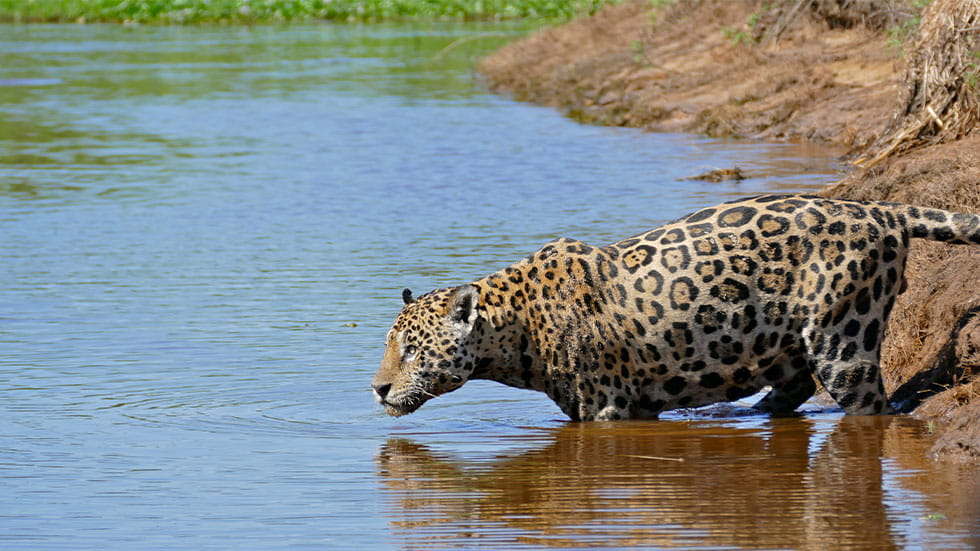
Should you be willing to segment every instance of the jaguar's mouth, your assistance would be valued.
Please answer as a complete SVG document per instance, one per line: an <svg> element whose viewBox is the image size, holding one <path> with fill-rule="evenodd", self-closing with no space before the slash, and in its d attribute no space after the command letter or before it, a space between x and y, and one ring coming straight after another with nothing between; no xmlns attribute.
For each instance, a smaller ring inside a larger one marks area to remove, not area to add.
<svg viewBox="0 0 980 551"><path fill-rule="evenodd" d="M420 394L393 398L391 397L382 398L378 397L378 401L384 408L386 413L394 417L400 417L411 413L417 410L427 400L426 396Z"/></svg>

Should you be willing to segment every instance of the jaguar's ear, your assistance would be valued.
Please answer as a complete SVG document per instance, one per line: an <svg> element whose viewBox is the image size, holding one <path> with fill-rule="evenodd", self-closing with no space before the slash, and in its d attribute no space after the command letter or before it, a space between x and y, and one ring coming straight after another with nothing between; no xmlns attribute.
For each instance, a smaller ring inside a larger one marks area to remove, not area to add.
<svg viewBox="0 0 980 551"><path fill-rule="evenodd" d="M462 324L467 330L471 329L477 318L477 307L479 299L479 294L476 288L471 285L464 285L455 289L451 295L450 302L449 316L454 323Z"/></svg>
<svg viewBox="0 0 980 551"><path fill-rule="evenodd" d="M406 287L402 292L402 298L405 305L410 304L415 301L414 297L412 295L412 291Z"/></svg>

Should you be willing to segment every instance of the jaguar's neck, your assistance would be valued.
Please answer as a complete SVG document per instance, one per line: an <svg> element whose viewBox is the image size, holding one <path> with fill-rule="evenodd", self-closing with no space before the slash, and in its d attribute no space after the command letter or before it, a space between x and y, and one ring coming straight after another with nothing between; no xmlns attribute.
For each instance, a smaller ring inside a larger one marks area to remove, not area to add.
<svg viewBox="0 0 980 551"><path fill-rule="evenodd" d="M487 379L518 388L543 391L546 372L526 314L528 303L526 292L514 293L519 283L500 278L502 271L474 283L479 289L480 297L479 318L474 327L473 336L480 362L473 377ZM516 279L513 273L508 273L511 277Z"/></svg>
<svg viewBox="0 0 980 551"><path fill-rule="evenodd" d="M575 376L568 355L570 351L559 342L563 331L556 311L544 306L550 299L560 303L554 290L548 291L547 284L532 271L534 266L524 263L503 270L474 283L479 288L480 298L479 319L474 327L473 336L480 362L471 378L492 380L513 387L544 392L556 402L563 411L573 419L579 418Z"/></svg>

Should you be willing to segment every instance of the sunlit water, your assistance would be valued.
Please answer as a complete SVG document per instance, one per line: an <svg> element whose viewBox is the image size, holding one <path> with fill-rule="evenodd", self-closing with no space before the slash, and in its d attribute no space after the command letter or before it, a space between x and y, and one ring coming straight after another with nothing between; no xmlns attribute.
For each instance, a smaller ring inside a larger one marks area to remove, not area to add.
<svg viewBox="0 0 980 551"><path fill-rule="evenodd" d="M374 405L368 388L404 286L419 291L474 280L515 261L557 235L602 244L645 230L704 205L758 192L810 190L834 177L834 153L784 145L746 144L578 125L547 109L518 104L485 92L471 73L473 59L522 29L497 25L355 26L320 25L240 28L131 28L112 26L0 26L0 538L0 549L193 549L668 548L975 548L980 545L980 489L976 470L930 463L926 429L910 419L842 419L839 412L812 406L803 418L773 420L736 407L677 413L653 423L570 424L543 395L475 382L405 418L389 419ZM735 163L753 177L739 184L678 181L682 177Z"/></svg>

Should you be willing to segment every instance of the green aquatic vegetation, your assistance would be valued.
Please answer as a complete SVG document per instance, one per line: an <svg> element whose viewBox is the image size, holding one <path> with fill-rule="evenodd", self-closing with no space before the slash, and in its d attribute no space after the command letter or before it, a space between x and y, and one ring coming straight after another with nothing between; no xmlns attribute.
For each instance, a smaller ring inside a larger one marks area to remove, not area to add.
<svg viewBox="0 0 980 551"><path fill-rule="evenodd" d="M568 19L581 14L590 14L615 0L335 0L0 0L0 21L37 22L117 22L174 24L219 22L238 23L314 20L365 21L408 19L460 19L465 20L529 18Z"/></svg>

